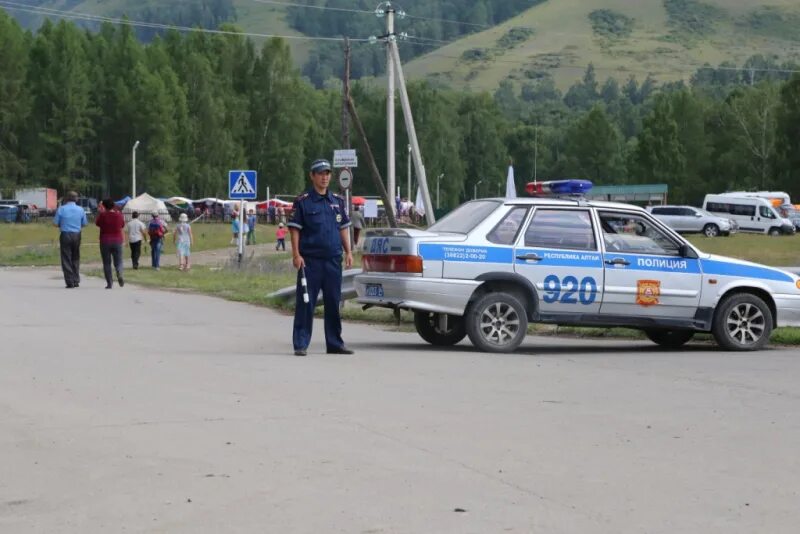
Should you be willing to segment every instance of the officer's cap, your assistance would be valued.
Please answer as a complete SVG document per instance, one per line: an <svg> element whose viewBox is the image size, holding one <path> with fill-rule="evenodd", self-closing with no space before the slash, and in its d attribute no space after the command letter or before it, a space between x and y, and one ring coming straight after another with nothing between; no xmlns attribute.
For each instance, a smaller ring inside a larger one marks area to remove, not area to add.
<svg viewBox="0 0 800 534"><path fill-rule="evenodd" d="M331 165L329 161L325 159L318 159L311 164L310 171L313 173L317 173L325 171L329 171L332 169Z"/></svg>

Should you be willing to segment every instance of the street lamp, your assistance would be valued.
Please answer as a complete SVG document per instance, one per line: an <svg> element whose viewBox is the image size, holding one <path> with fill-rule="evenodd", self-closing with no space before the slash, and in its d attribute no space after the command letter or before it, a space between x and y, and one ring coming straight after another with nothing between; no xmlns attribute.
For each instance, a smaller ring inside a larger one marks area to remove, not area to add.
<svg viewBox="0 0 800 534"><path fill-rule="evenodd" d="M132 151L132 193L131 197L136 199L136 151L141 141L137 140L133 146Z"/></svg>
<svg viewBox="0 0 800 534"><path fill-rule="evenodd" d="M437 178L437 194L436 209L440 209L440 182L444 175L442 172Z"/></svg>
<svg viewBox="0 0 800 534"><path fill-rule="evenodd" d="M483 180L479 180L474 186L474 190L473 199L477 199L477 189L479 185L483 182Z"/></svg>

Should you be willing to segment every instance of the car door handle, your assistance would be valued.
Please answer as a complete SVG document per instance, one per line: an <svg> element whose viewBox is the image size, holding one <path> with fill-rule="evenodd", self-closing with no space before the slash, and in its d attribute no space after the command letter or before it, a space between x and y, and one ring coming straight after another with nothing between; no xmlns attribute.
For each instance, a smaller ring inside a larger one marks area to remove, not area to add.
<svg viewBox="0 0 800 534"><path fill-rule="evenodd" d="M604 264L611 265L619 265L626 266L630 265L630 262L622 258L615 258L611 260L605 260Z"/></svg>
<svg viewBox="0 0 800 534"><path fill-rule="evenodd" d="M516 256L517 259L522 260L538 261L542 261L544 258L532 253L530 254L520 255Z"/></svg>

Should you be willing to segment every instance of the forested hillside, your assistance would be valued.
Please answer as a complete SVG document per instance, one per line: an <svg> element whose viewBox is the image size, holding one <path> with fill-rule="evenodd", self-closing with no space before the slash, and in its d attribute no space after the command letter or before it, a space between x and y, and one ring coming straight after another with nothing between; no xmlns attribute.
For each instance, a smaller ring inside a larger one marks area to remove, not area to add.
<svg viewBox="0 0 800 534"><path fill-rule="evenodd" d="M95 34L68 22L46 23L36 35L24 32L15 21L0 10L0 190L5 192L19 185L46 186L119 196L130 193L131 148L138 139L138 187L157 195L224 195L228 168L255 168L273 192L291 194L302 190L307 162L339 147L341 91L337 83L316 89L294 66L287 43L277 38L258 45L241 35L170 32L143 45L129 27L106 24ZM669 183L671 201L699 202L705 192L732 189L783 189L800 196L800 66L757 55L743 62L698 68L687 82L662 83L650 76L631 74L622 83L590 65L563 91L547 75L518 85L505 79L494 92L462 92L426 82L413 82L409 89L428 176L441 176L442 205L451 207L471 197L474 184L482 196L501 193L508 161L513 160L519 182L579 176L602 184ZM353 93L379 166L384 169L386 136L385 89L367 81L354 84ZM375 193L363 169L357 171L355 184L357 194ZM397 162L399 177L405 177L406 159L401 152ZM397 133L399 148L407 143L400 121Z"/></svg>

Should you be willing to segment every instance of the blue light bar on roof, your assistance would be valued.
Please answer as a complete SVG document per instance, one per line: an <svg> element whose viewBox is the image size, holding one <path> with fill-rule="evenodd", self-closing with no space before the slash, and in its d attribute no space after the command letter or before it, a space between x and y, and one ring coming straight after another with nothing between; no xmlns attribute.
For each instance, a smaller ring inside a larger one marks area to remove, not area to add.
<svg viewBox="0 0 800 534"><path fill-rule="evenodd" d="M572 195L581 195L586 193L592 189L593 185L591 181L578 179L570 179L568 180L561 180L541 182L531 182L526 185L526 190L530 195L537 196Z"/></svg>

